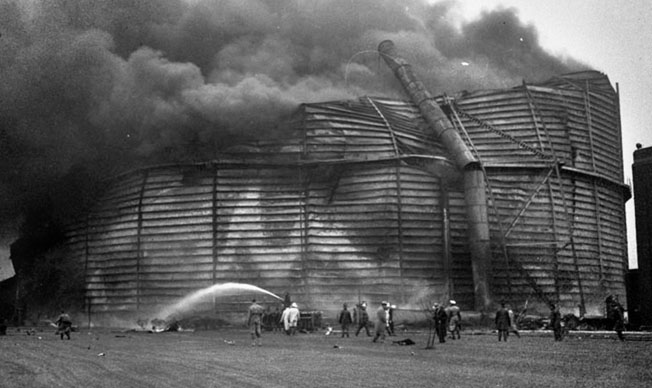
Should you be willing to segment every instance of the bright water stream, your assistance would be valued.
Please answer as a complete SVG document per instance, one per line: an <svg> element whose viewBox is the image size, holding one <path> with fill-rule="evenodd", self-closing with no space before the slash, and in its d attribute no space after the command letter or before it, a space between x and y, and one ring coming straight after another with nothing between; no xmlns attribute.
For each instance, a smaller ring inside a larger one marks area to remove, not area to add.
<svg viewBox="0 0 652 388"><path fill-rule="evenodd" d="M182 313L189 310L198 303L208 297L217 297L241 294L245 292L250 293L260 293L269 295L279 300L283 300L282 298L275 294L262 288L250 284L240 283L224 283L222 284L216 284L197 291L185 297L173 305L164 308L158 313L157 317L167 319L172 316Z"/></svg>

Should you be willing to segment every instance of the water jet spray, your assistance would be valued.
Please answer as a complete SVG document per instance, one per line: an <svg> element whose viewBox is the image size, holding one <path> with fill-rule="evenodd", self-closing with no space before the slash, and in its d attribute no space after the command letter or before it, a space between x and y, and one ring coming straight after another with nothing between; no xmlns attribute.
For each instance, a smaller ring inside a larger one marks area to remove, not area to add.
<svg viewBox="0 0 652 388"><path fill-rule="evenodd" d="M241 294L245 292L267 294L281 301L284 299L269 291L251 284L241 283L230 283L217 284L201 289L189 295L172 305L164 308L157 313L154 317L162 317L166 322L188 310L203 299L209 296L217 297L237 294Z"/></svg>

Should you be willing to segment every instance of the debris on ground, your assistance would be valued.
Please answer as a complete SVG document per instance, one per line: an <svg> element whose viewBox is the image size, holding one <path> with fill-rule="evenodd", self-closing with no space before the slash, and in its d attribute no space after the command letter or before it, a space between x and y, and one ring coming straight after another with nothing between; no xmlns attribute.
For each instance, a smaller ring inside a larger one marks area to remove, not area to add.
<svg viewBox="0 0 652 388"><path fill-rule="evenodd" d="M392 342L400 346L404 346L415 345L415 342L409 338L406 338L406 339L395 341Z"/></svg>

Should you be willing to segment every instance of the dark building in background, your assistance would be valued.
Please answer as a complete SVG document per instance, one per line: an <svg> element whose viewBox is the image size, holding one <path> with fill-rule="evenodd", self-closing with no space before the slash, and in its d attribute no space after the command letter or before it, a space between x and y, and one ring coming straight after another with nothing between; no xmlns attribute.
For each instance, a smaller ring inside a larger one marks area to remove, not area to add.
<svg viewBox="0 0 652 388"><path fill-rule="evenodd" d="M652 243L650 239L652 235L652 198L650 194L652 190L652 147L640 148L634 152L633 175L634 196L637 242L638 274L633 274L628 280L634 280L628 293L631 297L630 311L634 314L634 320L638 319L641 326L652 326Z"/></svg>

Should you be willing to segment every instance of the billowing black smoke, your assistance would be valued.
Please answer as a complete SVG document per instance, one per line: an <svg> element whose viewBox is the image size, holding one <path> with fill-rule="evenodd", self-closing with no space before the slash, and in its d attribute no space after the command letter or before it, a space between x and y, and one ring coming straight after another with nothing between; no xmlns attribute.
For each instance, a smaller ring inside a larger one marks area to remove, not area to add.
<svg viewBox="0 0 652 388"><path fill-rule="evenodd" d="M57 0L7 1L0 5L0 220L24 219L23 235L53 232L58 224L81 210L98 189L103 178L123 170L151 163L208 160L235 142L280 135L279 124L299 103L350 98L366 94L403 97L401 88L373 51L381 40L392 39L433 93L515 85L523 79L536 80L584 67L577 62L553 57L540 47L534 27L522 24L513 10L504 9L486 13L478 20L459 26L449 16L450 2L427 5L418 0L335 0L327 1L271 0L243 1L235 0Z"/></svg>

